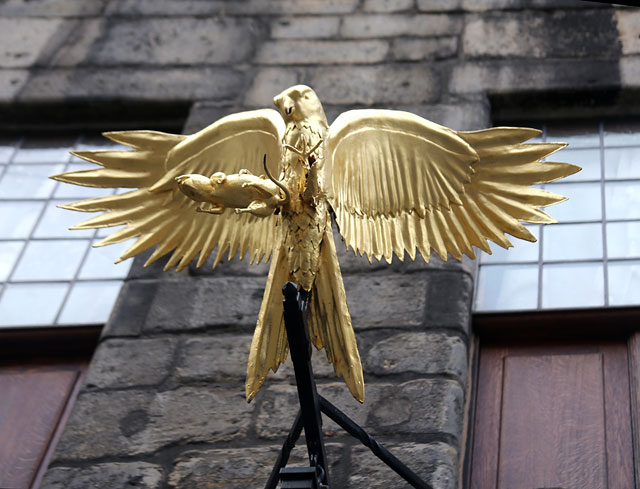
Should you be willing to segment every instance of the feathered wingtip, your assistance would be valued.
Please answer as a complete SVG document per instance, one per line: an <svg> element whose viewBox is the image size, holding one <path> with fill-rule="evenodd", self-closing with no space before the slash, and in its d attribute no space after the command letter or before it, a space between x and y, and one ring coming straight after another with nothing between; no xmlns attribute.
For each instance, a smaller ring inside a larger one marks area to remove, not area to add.
<svg viewBox="0 0 640 489"><path fill-rule="evenodd" d="M468 194L475 202L479 211L477 217L484 216L478 222L483 224L486 237L504 248L513 246L503 233L508 233L520 239L532 242L537 240L521 223L551 224L558 222L541 208L568 200L565 196L531 186L549 183L576 173L581 170L579 166L563 162L545 161L548 157L567 146L566 142L541 142L525 143L533 137L538 136L541 132L535 129L506 127L499 127L479 131L467 132L459 132L458 135L470 144L477 152L480 158L480 163L476 168L477 173L474 186L470 188Z"/></svg>
<svg viewBox="0 0 640 489"><path fill-rule="evenodd" d="M84 160L102 167L103 168L67 172L49 177L55 180L76 185L103 188L139 188L148 187L154 184L158 178L158 166L163 167L168 151L184 140L186 136L153 131L132 131L106 132L102 134L114 142L128 146L134 149L114 149L83 151L70 151L73 155Z"/></svg>

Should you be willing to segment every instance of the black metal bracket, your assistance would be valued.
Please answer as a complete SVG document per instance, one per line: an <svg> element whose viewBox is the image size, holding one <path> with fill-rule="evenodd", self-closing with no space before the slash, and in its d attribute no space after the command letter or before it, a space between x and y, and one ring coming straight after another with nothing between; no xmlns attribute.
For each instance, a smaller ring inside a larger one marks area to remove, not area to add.
<svg viewBox="0 0 640 489"><path fill-rule="evenodd" d="M366 446L382 461L414 487L420 489L433 489L421 479L356 423L327 400L318 394L311 364L311 346L306 317L311 292L301 290L291 281L283 286L284 304L284 319L297 386L300 408L293 425L283 445L267 483L264 489L276 489L279 481L282 481L281 489L330 489L322 431L322 412L351 435L359 440ZM290 454L303 429L304 428L310 467L285 468Z"/></svg>

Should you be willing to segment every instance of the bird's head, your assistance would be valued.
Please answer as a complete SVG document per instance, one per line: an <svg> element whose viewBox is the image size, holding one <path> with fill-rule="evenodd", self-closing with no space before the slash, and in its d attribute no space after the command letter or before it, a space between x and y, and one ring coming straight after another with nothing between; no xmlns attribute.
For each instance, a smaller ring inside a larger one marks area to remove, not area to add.
<svg viewBox="0 0 640 489"><path fill-rule="evenodd" d="M296 85L285 90L274 98L274 103L280 112L285 122L308 120L321 123L328 126L323 108L316 94L310 87L303 85Z"/></svg>

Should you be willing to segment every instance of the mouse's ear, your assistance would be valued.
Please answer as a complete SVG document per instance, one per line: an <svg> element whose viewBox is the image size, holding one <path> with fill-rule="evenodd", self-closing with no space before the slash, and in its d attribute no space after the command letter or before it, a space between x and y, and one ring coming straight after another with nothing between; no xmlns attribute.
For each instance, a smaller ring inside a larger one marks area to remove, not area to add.
<svg viewBox="0 0 640 489"><path fill-rule="evenodd" d="M225 173L223 172L217 172L212 175L211 175L210 179L213 184L220 184L225 182L226 178L227 178Z"/></svg>

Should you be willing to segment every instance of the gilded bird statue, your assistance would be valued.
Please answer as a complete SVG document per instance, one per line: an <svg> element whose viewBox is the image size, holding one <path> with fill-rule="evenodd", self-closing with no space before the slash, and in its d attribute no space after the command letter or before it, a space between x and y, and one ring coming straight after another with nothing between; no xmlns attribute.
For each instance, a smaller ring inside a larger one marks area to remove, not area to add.
<svg viewBox="0 0 640 489"><path fill-rule="evenodd" d="M362 255L391 263L392 257L415 259L417 251L428 263L432 248L441 259L475 257L474 246L490 254L488 239L505 248L512 246L505 233L531 242L536 240L522 222L549 223L556 222L539 208L566 200L563 196L529 186L552 181L580 171L576 165L542 160L566 145L559 143L524 143L541 133L535 129L503 127L467 132L452 130L405 111L367 109L344 112L329 126L319 98L311 88L297 84L273 98L278 111L265 109L232 114L189 136L142 130L104 133L106 137L134 150L79 151L74 154L103 168L63 173L52 179L85 186L135 189L126 193L75 202L61 207L73 210L104 213L72 227L78 229L126 225L95 245L100 246L138 238L118 262L156 246L145 266L173 251L164 269L184 269L198 254L198 268L217 247L214 268L228 251L228 258L249 256L251 263L272 259L250 351L246 383L246 401L253 400L271 368L275 372L287 358L288 346L284 325L281 286L290 280L309 296L308 324L311 341L319 349L323 348L337 375L343 377L354 398L364 402L363 374L334 243L332 216L347 247ZM269 165L277 166L276 178L269 173Z"/></svg>

